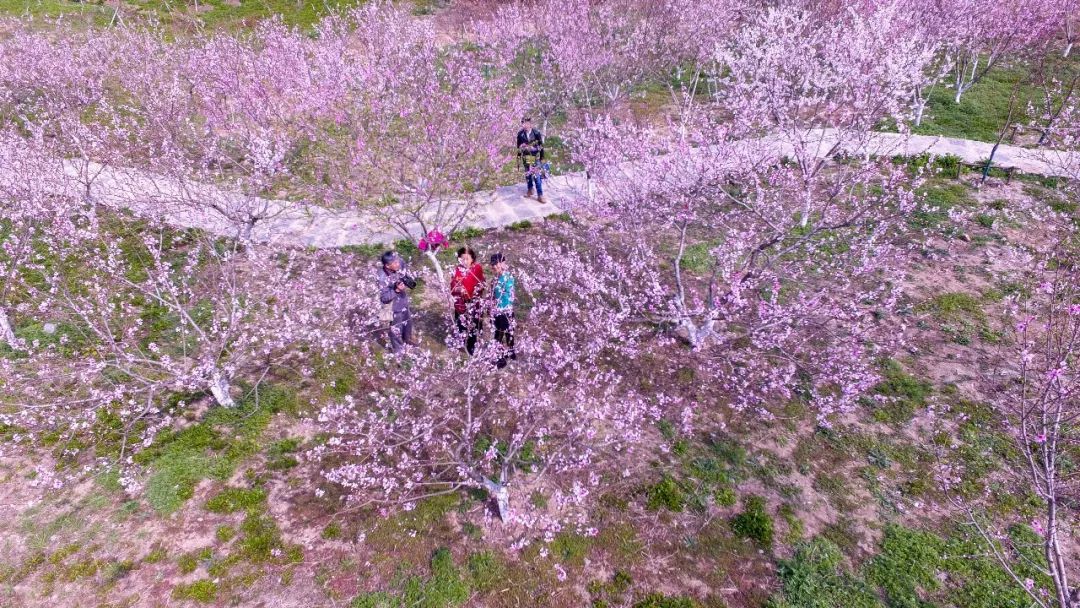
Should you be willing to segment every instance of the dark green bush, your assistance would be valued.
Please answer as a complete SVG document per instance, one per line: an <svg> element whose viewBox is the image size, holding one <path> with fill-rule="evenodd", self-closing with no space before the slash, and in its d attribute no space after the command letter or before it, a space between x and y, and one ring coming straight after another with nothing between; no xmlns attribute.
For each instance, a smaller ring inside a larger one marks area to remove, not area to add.
<svg viewBox="0 0 1080 608"><path fill-rule="evenodd" d="M657 510L664 508L674 512L680 512L685 508L686 502L686 495L676 480L669 476L665 476L662 480L647 490L647 508L651 510Z"/></svg>
<svg viewBox="0 0 1080 608"><path fill-rule="evenodd" d="M747 497L744 511L731 518L731 526L736 535L753 540L764 548L770 548L773 542L774 530L774 521L767 513L765 500L760 496L752 495Z"/></svg>

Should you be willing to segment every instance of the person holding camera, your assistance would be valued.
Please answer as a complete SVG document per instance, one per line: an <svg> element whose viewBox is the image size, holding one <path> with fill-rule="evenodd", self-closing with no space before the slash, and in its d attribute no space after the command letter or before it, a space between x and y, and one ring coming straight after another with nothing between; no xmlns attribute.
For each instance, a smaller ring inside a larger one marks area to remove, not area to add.
<svg viewBox="0 0 1080 608"><path fill-rule="evenodd" d="M529 117L524 117L521 123L522 127L517 134L516 140L518 155L522 162L526 177L527 191L526 197L532 197L535 189L537 196L537 202L546 203L543 194L543 183L544 171L543 167L544 153L544 143L542 134L538 129L534 128Z"/></svg>
<svg viewBox="0 0 1080 608"><path fill-rule="evenodd" d="M389 341L393 353L401 353L406 344L415 345L409 295L406 291L415 288L417 282L406 270L404 262L395 251L386 251L381 257L382 268L377 274L377 282L379 289L379 298L383 308L380 320L387 324Z"/></svg>

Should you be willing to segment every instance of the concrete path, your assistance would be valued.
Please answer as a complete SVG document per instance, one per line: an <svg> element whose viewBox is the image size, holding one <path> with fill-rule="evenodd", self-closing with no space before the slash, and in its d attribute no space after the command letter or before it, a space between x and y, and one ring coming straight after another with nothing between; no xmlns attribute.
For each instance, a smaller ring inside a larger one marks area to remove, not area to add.
<svg viewBox="0 0 1080 608"><path fill-rule="evenodd" d="M327 248L367 244L392 243L406 236L374 215L357 211L336 211L296 202L241 196L211 185L179 182L138 171L104 167L92 163L65 161L65 171L92 200L111 206L160 216L177 225L202 228L217 234L235 236L246 218L260 218L252 224L250 235L257 241L305 247ZM478 194L482 202L462 224L479 228L494 228L559 213L586 194L588 185L583 172L550 177L544 184L547 205L524 197L524 185L509 186ZM892 133L874 133L855 151L860 154L913 156L926 152L935 155L954 155L969 163L983 161L990 156L992 144L968 140L915 135L906 137ZM1002 144L996 153L994 166L1049 176L1075 177L1080 174L1080 153L1032 150ZM745 141L747 146L776 157L793 155L794 147L780 136ZM826 155L838 139L835 131L819 130L808 133L814 143L809 154ZM416 225L408 227L413 235L420 234Z"/></svg>

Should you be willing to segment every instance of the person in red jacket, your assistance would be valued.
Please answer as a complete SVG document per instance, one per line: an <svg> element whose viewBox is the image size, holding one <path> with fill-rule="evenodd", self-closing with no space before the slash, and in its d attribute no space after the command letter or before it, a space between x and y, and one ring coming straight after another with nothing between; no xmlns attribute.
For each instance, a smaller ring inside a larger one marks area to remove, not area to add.
<svg viewBox="0 0 1080 608"><path fill-rule="evenodd" d="M470 247L462 247L457 252L458 264L451 279L450 289L454 302L455 319L458 329L466 338L466 350L471 357L474 352L478 337L482 327L482 294L485 282L482 265L476 262L476 254Z"/></svg>

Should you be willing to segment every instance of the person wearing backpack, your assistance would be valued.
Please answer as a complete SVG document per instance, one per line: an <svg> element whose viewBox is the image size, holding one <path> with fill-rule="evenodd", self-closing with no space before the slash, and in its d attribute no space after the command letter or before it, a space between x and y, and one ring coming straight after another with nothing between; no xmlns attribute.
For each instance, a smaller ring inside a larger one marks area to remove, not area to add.
<svg viewBox="0 0 1080 608"><path fill-rule="evenodd" d="M522 162L526 177L527 191L526 197L532 197L535 189L538 203L546 203L543 195L544 161L544 144L541 132L533 127L530 117L524 117L521 123L522 127L519 131L516 138L518 155Z"/></svg>
<svg viewBox="0 0 1080 608"><path fill-rule="evenodd" d="M406 270L404 262L395 251L386 251L381 257L381 267L376 276L380 303L384 306L379 319L387 325L388 336L391 349L395 354L402 352L406 344L417 345L413 333L413 325L408 290L415 288L417 282Z"/></svg>

